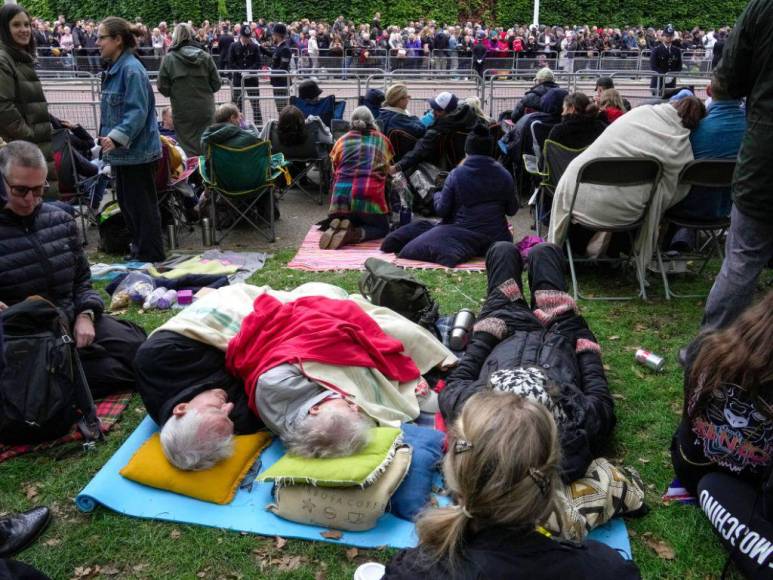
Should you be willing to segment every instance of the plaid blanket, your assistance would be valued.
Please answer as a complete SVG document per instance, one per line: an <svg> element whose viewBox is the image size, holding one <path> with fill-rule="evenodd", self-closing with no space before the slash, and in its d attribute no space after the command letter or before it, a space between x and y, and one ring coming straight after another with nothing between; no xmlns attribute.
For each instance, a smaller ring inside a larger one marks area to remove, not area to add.
<svg viewBox="0 0 773 580"><path fill-rule="evenodd" d="M127 406L132 396L132 392L124 392L114 394L96 401L97 413L101 423L102 432L106 433L111 430ZM8 446L0 444L0 463L23 454L42 451L67 443L78 441L84 438L74 425L72 429L68 434L54 440L33 445L25 444Z"/></svg>

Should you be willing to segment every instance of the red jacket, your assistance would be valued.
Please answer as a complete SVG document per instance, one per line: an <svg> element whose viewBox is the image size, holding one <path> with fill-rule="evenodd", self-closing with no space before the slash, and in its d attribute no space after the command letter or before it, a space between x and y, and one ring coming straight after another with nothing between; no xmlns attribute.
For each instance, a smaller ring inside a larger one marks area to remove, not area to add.
<svg viewBox="0 0 773 580"><path fill-rule="evenodd" d="M228 344L225 362L230 373L244 380L250 408L257 415L255 400L255 386L259 377L265 372L281 364L313 361L334 365L367 367L377 369L390 379L405 382L419 378L420 373L412 359L402 353L404 348L401 342L385 334L373 319L354 303L347 300L337 300L320 297L306 297L284 304L265 293L254 300L253 311L244 320L239 332Z"/></svg>

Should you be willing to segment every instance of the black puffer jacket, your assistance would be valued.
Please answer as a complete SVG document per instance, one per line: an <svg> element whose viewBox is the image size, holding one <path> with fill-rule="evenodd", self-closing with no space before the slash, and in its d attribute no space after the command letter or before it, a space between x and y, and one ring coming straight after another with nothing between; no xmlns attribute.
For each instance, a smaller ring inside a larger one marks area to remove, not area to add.
<svg viewBox="0 0 773 580"><path fill-rule="evenodd" d="M559 387L557 396L552 397L560 404L567 416L566 422L559 425L562 451L562 478L567 483L582 477L591 461L598 455L615 425L614 404L609 390L596 340L583 318L578 315L564 315L546 328L541 326L533 319L501 341L486 332L475 332L460 365L450 375L446 386L439 396L440 409L448 425L460 412L465 402L475 393L487 389L489 377L495 370L534 367L542 369L549 381Z"/></svg>
<svg viewBox="0 0 773 580"><path fill-rule="evenodd" d="M35 70L32 56L25 52L6 45L0 42L0 137L7 142L23 140L35 143L42 151L48 163L49 196L56 197L58 191L56 185L57 178L53 161L52 138L52 127L50 122L47 103L43 89Z"/></svg>
<svg viewBox="0 0 773 580"><path fill-rule="evenodd" d="M532 87L525 93L523 97L515 106L511 114L511 120L515 123L525 114L527 114L528 110L536 111L540 111L540 101L545 94L552 89L556 88L560 88L554 81L546 81Z"/></svg>
<svg viewBox="0 0 773 580"><path fill-rule="evenodd" d="M442 140L456 132L469 132L480 119L473 109L467 105L461 105L454 111L437 119L427 130L423 137L417 142L413 149L404 156L397 165L402 172L409 172L423 161L428 161L441 167L443 161L437 158Z"/></svg>
<svg viewBox="0 0 773 580"><path fill-rule="evenodd" d="M34 295L42 296L58 306L73 321L76 315L85 310L92 310L98 317L104 309L104 303L96 291L92 289L89 265L78 238L76 223L70 215L52 205L42 203L31 216L21 217L6 209L0 210L0 300L10 306Z"/></svg>

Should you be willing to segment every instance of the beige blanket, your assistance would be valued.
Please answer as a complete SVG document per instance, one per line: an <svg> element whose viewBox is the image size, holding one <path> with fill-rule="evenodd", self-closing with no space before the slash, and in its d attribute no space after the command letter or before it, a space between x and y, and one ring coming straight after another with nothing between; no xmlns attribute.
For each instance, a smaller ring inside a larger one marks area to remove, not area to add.
<svg viewBox="0 0 773 580"><path fill-rule="evenodd" d="M569 165L557 186L552 205L548 241L561 245L565 240L570 225L569 210L580 167L589 160L604 157L622 157L629 158L652 156L663 164L663 174L638 237L635 243L640 257L638 266L644 271L652 256L657 236L660 219L666 210L684 198L690 189L686 186L677 186L678 177L682 168L693 159L689 130L683 127L677 112L670 104L638 107L622 116L605 130L601 136ZM572 214L572 221L594 229L601 229L619 226L636 221L643 211L651 187L641 186L620 188L586 185L580 187Z"/></svg>

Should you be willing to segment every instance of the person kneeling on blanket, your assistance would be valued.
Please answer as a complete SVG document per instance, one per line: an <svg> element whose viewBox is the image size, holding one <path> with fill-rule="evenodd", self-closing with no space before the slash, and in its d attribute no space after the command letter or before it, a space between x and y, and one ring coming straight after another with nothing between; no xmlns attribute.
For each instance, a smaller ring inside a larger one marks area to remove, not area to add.
<svg viewBox="0 0 773 580"><path fill-rule="evenodd" d="M551 517L563 518L559 433L551 412L543 405L507 392L488 391L477 393L468 400L449 430L448 452L443 462L443 472L448 490L455 504L440 508L430 508L421 515L416 524L419 546L398 552L388 563L383 578L389 580L424 578L483 578L487 579L532 578L614 579L623 580L641 578L634 562L625 560L610 547L592 540L580 543L553 534L543 527Z"/></svg>
<svg viewBox="0 0 773 580"><path fill-rule="evenodd" d="M161 443L168 460L180 469L196 470L209 468L231 455L232 435L254 432L264 424L283 440L291 453L317 457L345 456L354 453L367 443L368 430L374 423L394 427L417 418L421 408L431 408L436 399L421 375L438 366L451 366L457 358L429 332L388 309L372 305L363 298L330 285L310 283L288 292L241 284L218 289L171 319L155 332L137 354L138 389L151 416L161 428Z"/></svg>
<svg viewBox="0 0 773 580"><path fill-rule="evenodd" d="M570 491L577 508L571 515L576 531L576 537L618 514L644 512L642 486L637 473L629 468L618 469L599 456L615 425L614 405L605 376L598 343L572 298L565 291L563 273L564 259L560 247L545 243L532 247L528 259L532 307L524 299L522 289L523 261L512 243L498 242L489 251L486 257L488 296L473 330L471 341L459 366L452 371L439 397L439 407L447 424L451 424L461 413L470 398L478 392L494 390L514 393L541 404L551 412L559 428L562 457L559 472L564 483L572 484L585 478L591 481L598 476L607 477L611 484L606 490L599 487L592 492L597 498L592 499L578 486ZM596 509L609 500L609 494L618 494L620 498L612 509ZM625 481L623 488L615 490L615 484Z"/></svg>

